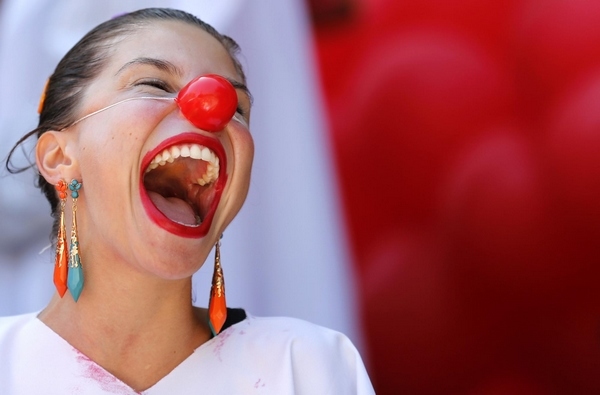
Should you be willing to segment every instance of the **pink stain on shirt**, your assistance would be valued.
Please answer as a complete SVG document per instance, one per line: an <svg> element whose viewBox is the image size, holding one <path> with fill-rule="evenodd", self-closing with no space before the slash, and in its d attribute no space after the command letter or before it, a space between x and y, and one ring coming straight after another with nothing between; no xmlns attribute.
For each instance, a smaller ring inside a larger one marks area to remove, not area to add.
<svg viewBox="0 0 600 395"><path fill-rule="evenodd" d="M118 379L78 350L77 349L73 349L77 356L77 361L83 369L82 377L94 381L104 392L120 395L143 394L134 390Z"/></svg>
<svg viewBox="0 0 600 395"><path fill-rule="evenodd" d="M222 362L221 353L222 349L225 344L227 339L236 331L233 327L229 327L224 331L219 334L216 338L216 344L215 344L213 352L218 359Z"/></svg>
<svg viewBox="0 0 600 395"><path fill-rule="evenodd" d="M259 378L257 382L254 384L254 388L257 389L263 387L267 386L265 385L267 384L261 381L263 380Z"/></svg>

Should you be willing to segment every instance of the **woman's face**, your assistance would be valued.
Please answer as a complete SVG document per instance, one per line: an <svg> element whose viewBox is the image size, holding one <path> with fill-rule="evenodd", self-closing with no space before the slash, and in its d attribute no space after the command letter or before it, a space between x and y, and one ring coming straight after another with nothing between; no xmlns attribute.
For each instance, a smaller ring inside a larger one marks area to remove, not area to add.
<svg viewBox="0 0 600 395"><path fill-rule="evenodd" d="M113 44L106 66L85 92L77 114L83 116L122 100L137 97L172 97L198 75L218 74L233 82L237 92L239 113L219 132L202 131L187 120L173 101L147 100L131 100L91 116L66 131L73 142L70 149L78 167L83 185L78 205L78 227L84 259L96 261L125 261L140 271L164 278L174 279L188 277L200 268L217 239L241 208L248 190L253 153L253 143L247 125L250 108L249 97L226 49L212 36L196 26L176 21L157 21L139 29Z"/></svg>

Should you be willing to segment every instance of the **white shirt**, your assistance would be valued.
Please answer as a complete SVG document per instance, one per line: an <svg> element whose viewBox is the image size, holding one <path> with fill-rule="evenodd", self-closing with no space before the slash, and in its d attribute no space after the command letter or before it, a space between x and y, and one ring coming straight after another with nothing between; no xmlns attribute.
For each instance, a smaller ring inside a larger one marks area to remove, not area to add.
<svg viewBox="0 0 600 395"><path fill-rule="evenodd" d="M249 316L199 347L186 359L157 383L141 393L147 395L207 394L216 395L255 394L259 395L270 394L276 395L295 394L318 395L375 394L358 351L345 335L301 320L289 318L262 318ZM137 394L132 389L77 350L49 328L34 313L19 316L0 318L0 395L23 395L44 394L48 395Z"/></svg>

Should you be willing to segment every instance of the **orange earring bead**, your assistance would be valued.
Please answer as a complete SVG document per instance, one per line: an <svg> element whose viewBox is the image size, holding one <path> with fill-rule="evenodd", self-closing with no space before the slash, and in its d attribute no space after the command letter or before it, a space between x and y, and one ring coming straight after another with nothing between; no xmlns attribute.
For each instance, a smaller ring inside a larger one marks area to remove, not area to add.
<svg viewBox="0 0 600 395"><path fill-rule="evenodd" d="M68 254L66 242L66 231L64 217L64 212L67 195L67 185L65 181L61 180L55 186L55 188L58 192L60 203L60 213L59 226L57 238L56 254L53 281L58 292L61 298L63 297L67 289L68 263Z"/></svg>

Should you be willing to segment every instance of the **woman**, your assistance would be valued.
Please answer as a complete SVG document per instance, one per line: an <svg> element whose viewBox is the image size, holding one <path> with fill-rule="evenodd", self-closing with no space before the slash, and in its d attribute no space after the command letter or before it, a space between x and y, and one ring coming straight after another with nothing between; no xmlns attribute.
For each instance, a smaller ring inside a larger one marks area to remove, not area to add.
<svg viewBox="0 0 600 395"><path fill-rule="evenodd" d="M147 9L114 18L93 29L63 58L49 81L41 107L39 127L26 136L37 134L36 161L40 184L56 218L57 247L54 280L58 292L41 313L0 319L0 394L56 393L235 394L243 393L365 394L373 392L359 355L345 336L295 319L247 317L243 310L226 310L218 241L241 207L248 189L254 146L248 129L251 101L242 69L236 58L237 44L189 14L169 9ZM191 275L201 267L215 244L215 271L208 310L194 307L191 301Z"/></svg>

